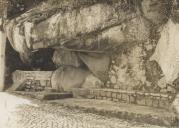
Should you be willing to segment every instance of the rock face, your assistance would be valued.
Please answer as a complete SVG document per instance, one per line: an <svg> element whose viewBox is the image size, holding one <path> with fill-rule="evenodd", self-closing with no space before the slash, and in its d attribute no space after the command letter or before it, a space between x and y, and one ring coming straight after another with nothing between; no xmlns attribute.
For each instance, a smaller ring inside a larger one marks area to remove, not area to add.
<svg viewBox="0 0 179 128"><path fill-rule="evenodd" d="M160 24L161 24L167 21L170 14L170 7L171 1L165 0L143 0L142 3L142 9L144 16L152 22L159 25Z"/></svg>
<svg viewBox="0 0 179 128"><path fill-rule="evenodd" d="M67 1L48 0L42 3L19 16L7 20L5 26L8 39L13 47L20 55L22 60L32 66L32 55L36 50L49 48L54 50L53 57L52 59L57 69L53 74L51 82L52 82L52 87L57 90L69 90L75 87L90 87L89 82L94 87L96 82L101 84L104 83L104 87L127 90L137 90L149 92L175 92L175 87L172 82L178 77L178 58L177 43L178 37L175 36L178 30L177 24L169 19L169 15L171 15L171 2L167 0L105 0L95 0L91 1L87 0L71 0ZM94 83L90 81L96 81Z"/></svg>
<svg viewBox="0 0 179 128"><path fill-rule="evenodd" d="M41 48L57 47L63 47L73 49L78 49L96 50L105 49L102 47L106 44L99 45L95 40L99 40L96 38L101 36L91 35L92 36L96 36L91 39L86 37L83 40L84 35L97 31L101 31L107 27L114 26L119 24L125 20L135 17L135 13L128 13L131 11L125 11L120 8L122 2L113 2L110 4L103 2L95 4L91 4L87 2L87 6L85 6L79 9L75 9L71 7L71 9L66 9L64 10L59 7L54 5L48 6L43 7L43 5L37 7L23 14L18 17L9 20L5 26L8 39L15 50L20 53L22 60L27 63L31 63L31 51ZM88 44L92 42L94 44ZM63 1L62 4L63 6Z"/></svg>
<svg viewBox="0 0 179 128"><path fill-rule="evenodd" d="M179 25L174 23L172 22L174 21L169 20L161 32L161 38L160 38L156 48L155 51L155 52L151 58L151 60L156 60L159 64L165 76L166 80L166 82L171 84L178 76L179 70L179 66L178 68L179 62L178 64L179 56L179 37L175 34L179 32Z"/></svg>
<svg viewBox="0 0 179 128"><path fill-rule="evenodd" d="M127 19L133 18L134 13L130 13L122 10L119 8L121 3L108 4L106 3L95 4L90 6L79 9L75 9L68 11L62 12L62 10L57 11L51 7L51 9L47 9L42 11L37 9L33 9L16 18L12 19L11 21L7 23L6 32L7 30L8 37L11 43L18 52L23 53L27 52L29 48L30 49L34 49L52 47L55 45L64 46L68 42L73 41L74 39L87 33L90 33L99 30L99 31L108 27L118 24ZM120 9L116 11L117 7ZM72 43L67 44L71 45ZM79 43L77 46L79 47Z"/></svg>
<svg viewBox="0 0 179 128"><path fill-rule="evenodd" d="M108 72L110 64L110 56L105 54L100 54L92 53L86 54L82 53L79 55L81 59L91 72L97 77L101 80L105 82L108 80Z"/></svg>
<svg viewBox="0 0 179 128"><path fill-rule="evenodd" d="M127 90L138 89L142 89L142 86L145 84L146 80L144 64L143 59L146 55L144 54L146 54L143 48L138 44L133 44L132 46L128 45L125 45L127 46L122 49L125 51L120 51L120 52L116 57L118 58L114 58L114 64L112 64L110 72L110 79L111 85L115 88Z"/></svg>

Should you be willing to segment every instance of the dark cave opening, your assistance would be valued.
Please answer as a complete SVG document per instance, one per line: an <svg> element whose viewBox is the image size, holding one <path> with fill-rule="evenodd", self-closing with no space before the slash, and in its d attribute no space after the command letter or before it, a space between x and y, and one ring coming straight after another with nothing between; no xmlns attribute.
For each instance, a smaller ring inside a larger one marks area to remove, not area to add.
<svg viewBox="0 0 179 128"><path fill-rule="evenodd" d="M54 51L55 50L50 48L46 48L45 49L41 49L37 50L39 51L33 52L31 58L32 56L31 69L32 70L48 71L55 70L56 68L56 67L52 60L53 55Z"/></svg>
<svg viewBox="0 0 179 128"><path fill-rule="evenodd" d="M19 56L19 53L14 50L11 45L9 41L6 42L5 57L6 55L5 60L6 67L5 82L5 89L9 87L12 83L12 74L15 70L19 69L20 70L24 69L26 70L30 70L30 67L25 65L21 60Z"/></svg>
<svg viewBox="0 0 179 128"><path fill-rule="evenodd" d="M6 44L5 54L6 58L5 60L6 66L5 83L5 89L9 88L13 83L12 78L12 76L13 72L17 70L32 71L36 70L41 71L49 71L57 69L52 60L52 58L54 51L53 49L40 49L37 51L33 52L31 58L32 60L30 64L25 64L20 58L20 57L19 53L14 50L9 41L7 41Z"/></svg>

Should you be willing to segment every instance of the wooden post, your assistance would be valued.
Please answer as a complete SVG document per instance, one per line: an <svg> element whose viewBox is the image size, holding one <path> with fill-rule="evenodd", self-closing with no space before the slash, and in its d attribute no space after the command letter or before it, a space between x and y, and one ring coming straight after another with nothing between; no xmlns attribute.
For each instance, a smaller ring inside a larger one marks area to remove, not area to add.
<svg viewBox="0 0 179 128"><path fill-rule="evenodd" d="M0 91L3 91L5 84L4 85L5 79L5 55L6 41L6 36L4 31L3 30L3 26L2 28L3 24L3 19L1 16L0 21Z"/></svg>

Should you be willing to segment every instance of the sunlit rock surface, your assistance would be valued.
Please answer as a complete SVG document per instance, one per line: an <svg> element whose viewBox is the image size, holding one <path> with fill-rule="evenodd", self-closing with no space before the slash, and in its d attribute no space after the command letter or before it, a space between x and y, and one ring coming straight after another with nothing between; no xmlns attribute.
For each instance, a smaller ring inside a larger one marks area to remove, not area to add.
<svg viewBox="0 0 179 128"><path fill-rule="evenodd" d="M176 23L176 24L171 20L169 20L165 26L164 26L162 31L161 32L161 37L159 41L155 50L155 52L151 58L151 60L156 60L159 64L165 76L166 80L167 83L171 83L178 77L179 69L179 36L177 35L179 32L179 24Z"/></svg>
<svg viewBox="0 0 179 128"><path fill-rule="evenodd" d="M97 31L101 31L101 30L111 26L119 24L127 19L133 18L135 13L123 11L120 7L121 4L119 3L108 4L104 2L105 3L100 3L88 6L83 8L64 11L60 10L56 12L51 12L56 10L51 7L50 11L49 9L41 11L37 9L31 10L18 17L11 20L7 23L6 28L7 33L10 41L14 48L19 52L23 53L29 49L34 49L52 47L55 45L63 46L67 42L72 41L76 38L85 34Z"/></svg>

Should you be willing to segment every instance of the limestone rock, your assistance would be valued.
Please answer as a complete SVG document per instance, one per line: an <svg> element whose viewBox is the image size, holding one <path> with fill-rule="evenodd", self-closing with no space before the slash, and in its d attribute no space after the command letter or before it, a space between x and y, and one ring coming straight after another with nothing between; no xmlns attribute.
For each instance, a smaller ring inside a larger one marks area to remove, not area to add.
<svg viewBox="0 0 179 128"><path fill-rule="evenodd" d="M91 74L89 74L86 78L84 84L83 82L82 88L90 89L94 89L101 88L104 86L104 83L99 79L93 75Z"/></svg>
<svg viewBox="0 0 179 128"><path fill-rule="evenodd" d="M117 83L117 79L116 76L112 75L110 79L112 84L116 84Z"/></svg>
<svg viewBox="0 0 179 128"><path fill-rule="evenodd" d="M162 77L158 82L158 86L162 89L166 88L167 86L166 78L164 77Z"/></svg>
<svg viewBox="0 0 179 128"><path fill-rule="evenodd" d="M163 93L167 93L167 89L161 89L160 92Z"/></svg>
<svg viewBox="0 0 179 128"><path fill-rule="evenodd" d="M133 89L137 90L141 90L143 85L145 85L146 81L146 71L144 67L145 66L144 63L143 57L147 56L145 54L145 53L144 49L140 46L139 45L138 43L133 43L135 44L123 44L121 49L119 49L119 53L117 54L115 59L116 61L117 71L115 75L116 75L117 81L116 85L118 85L120 89L129 90L133 90ZM114 78L114 82L116 81ZM114 66L113 64L112 67Z"/></svg>
<svg viewBox="0 0 179 128"><path fill-rule="evenodd" d="M178 0L174 0L173 3L172 15L173 13L172 17L172 20L177 23L179 23L179 1Z"/></svg>
<svg viewBox="0 0 179 128"><path fill-rule="evenodd" d="M158 25L161 24L165 23L167 20L170 14L170 1L166 0L143 0L142 3L142 10L144 14L145 17L154 23Z"/></svg>
<svg viewBox="0 0 179 128"><path fill-rule="evenodd" d="M179 53L179 45L178 40L179 42L179 35L178 37L176 33L179 33L179 24L176 23L176 24L170 20L169 20L161 32L161 38L160 38L154 53L150 60L154 60L157 61L160 66L162 70L164 75L165 75L166 81L167 83L172 84L174 80L178 77L179 69L179 57L178 59Z"/></svg>
<svg viewBox="0 0 179 128"><path fill-rule="evenodd" d="M172 108L176 114L179 114L179 94L177 94L173 102L172 103Z"/></svg>
<svg viewBox="0 0 179 128"><path fill-rule="evenodd" d="M169 85L167 87L167 92L172 93L176 93L176 92L175 88Z"/></svg>
<svg viewBox="0 0 179 128"><path fill-rule="evenodd" d="M57 51L56 49L53 55L53 59L52 57L54 63L55 63L56 66L62 66L66 65L64 66L70 66L79 67L83 64L82 63L78 56L77 57L77 53L71 51L67 51L62 49L58 49Z"/></svg>
<svg viewBox="0 0 179 128"><path fill-rule="evenodd" d="M179 87L179 78L178 78L174 80L172 84L173 86L178 87Z"/></svg>
<svg viewBox="0 0 179 128"><path fill-rule="evenodd" d="M106 28L112 27L117 24L119 24L125 20L135 17L135 12L125 11L121 9L120 2L115 2L112 4L108 4L104 2L103 3L99 3L82 8L78 9L65 10L64 12L60 9L56 7L51 6L51 8L43 9L34 8L21 15L18 17L14 18L6 23L6 30L8 34L8 37L12 45L16 51L25 53L27 49L33 50L41 48L55 47L56 45L63 46L67 46L71 48L72 45L74 49L74 44L73 43L76 38L81 38L85 35L91 33L95 31L101 31ZM79 44L75 47L75 48L79 48Z"/></svg>
<svg viewBox="0 0 179 128"><path fill-rule="evenodd" d="M126 26L123 31L124 31L125 39L129 42L137 41L138 42L144 42L149 38L150 34L151 24L148 22L150 21L148 21L142 17L137 17L133 19L128 21L126 24Z"/></svg>
<svg viewBox="0 0 179 128"><path fill-rule="evenodd" d="M161 88L165 88L162 80L158 82L161 76L158 66L154 64L148 64L148 50L152 53L155 46L153 44L151 34L155 28L152 27L155 25L161 25L168 19L169 9L168 11L169 3L165 0L101 0L59 0L47 0L23 14L6 21L5 27L8 39L13 47L20 55L21 60L27 63L31 63L32 53L41 49L50 49L55 50L53 57L53 61L58 68L53 74L51 81L53 89L67 91L71 90L73 88L79 88L83 86L86 88L95 88L97 83L105 83L108 81L107 87L113 88L129 90L143 90L147 85L147 88L151 88L158 83ZM167 46L166 50L162 50L165 54L157 61L166 77L167 82L169 77L175 79L177 73L172 74L177 67L178 64L171 59L172 66L169 66L162 61L163 57L174 58L178 56L168 55L168 53L178 52ZM167 43L163 39L168 40L167 34L168 30L164 27L162 38L159 44L162 42ZM117 50L117 57L111 61L113 56ZM174 31L169 31L170 35L175 35ZM173 67L171 71L165 71L166 69ZM171 37L174 41L178 37ZM160 49L159 45L156 51L157 53ZM176 32L178 31L178 27L175 28ZM171 45L179 46L175 43ZM148 46L145 45L148 40ZM45 84L44 81L39 83ZM89 76L89 71L92 73Z"/></svg>
<svg viewBox="0 0 179 128"><path fill-rule="evenodd" d="M163 85L164 83L164 79L162 79L163 75L162 69L161 68L159 64L155 61L147 61L145 64L146 74L147 80L155 84L159 81L161 82L157 83L162 86L165 86ZM166 83L165 84L166 86Z"/></svg>
<svg viewBox="0 0 179 128"><path fill-rule="evenodd" d="M87 53L89 54L80 53L79 55L81 59L86 65L93 74L98 78L104 82L108 80L108 72L110 64L110 56L105 54Z"/></svg>
<svg viewBox="0 0 179 128"><path fill-rule="evenodd" d="M52 89L59 91L71 91L71 89L76 88L80 88L84 82L89 73L88 71L78 68L72 67L63 67L59 68L55 71L53 73L51 79Z"/></svg>

